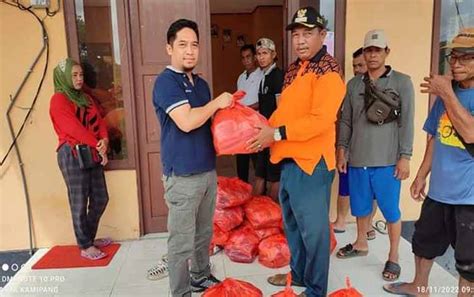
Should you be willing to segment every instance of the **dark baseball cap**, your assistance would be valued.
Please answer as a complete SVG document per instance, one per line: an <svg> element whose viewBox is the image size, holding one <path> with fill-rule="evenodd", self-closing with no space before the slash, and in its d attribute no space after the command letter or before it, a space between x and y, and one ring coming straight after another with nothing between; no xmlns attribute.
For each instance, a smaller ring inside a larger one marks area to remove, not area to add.
<svg viewBox="0 0 474 297"><path fill-rule="evenodd" d="M297 10L294 15L290 24L286 26L286 30L291 30L299 26L303 26L309 28L313 28L318 27L326 30L327 21L315 8L311 7L305 7Z"/></svg>

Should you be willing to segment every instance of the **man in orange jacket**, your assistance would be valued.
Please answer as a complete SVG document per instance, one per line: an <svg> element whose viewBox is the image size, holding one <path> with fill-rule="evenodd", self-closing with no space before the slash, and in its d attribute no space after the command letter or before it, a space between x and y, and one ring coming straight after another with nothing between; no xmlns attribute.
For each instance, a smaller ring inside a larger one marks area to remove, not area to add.
<svg viewBox="0 0 474 297"><path fill-rule="evenodd" d="M335 161L335 126L338 110L345 94L345 85L341 77L341 68L335 59L329 55L323 43L327 33L326 28L327 21L312 7L306 7L298 10L293 17L292 22L286 29L291 31L292 44L298 58L286 71L283 89L278 107L270 118L270 126L262 126L258 136L249 140L249 150L258 151L270 145L271 151L271 163L282 163L282 169L280 183L279 198L282 208L285 230L292 256L290 264L294 285L306 286L306 291L299 296L327 296L330 239L329 230L329 210L331 186L334 177ZM267 279L272 285L284 286L286 282L286 275L278 274Z"/></svg>

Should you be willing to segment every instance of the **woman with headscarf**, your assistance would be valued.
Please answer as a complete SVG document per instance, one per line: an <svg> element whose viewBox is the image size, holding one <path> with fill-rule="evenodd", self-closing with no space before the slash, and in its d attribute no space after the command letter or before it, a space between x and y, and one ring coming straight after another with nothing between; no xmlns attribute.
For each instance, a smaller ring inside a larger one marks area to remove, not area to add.
<svg viewBox="0 0 474 297"><path fill-rule="evenodd" d="M54 70L54 80L55 94L51 97L50 108L50 115L54 128L59 139L59 144L57 150L58 163L67 186L68 194L76 240L81 251L80 256L92 260L102 259L108 255L99 249L110 244L111 239L95 239L99 222L108 202L108 196L103 167L109 162L107 158L108 140L106 126L100 115L97 107L90 98L82 90L84 81L82 68L78 63L70 59L64 59ZM84 162L80 163L84 150L90 158L89 166L84 166Z"/></svg>

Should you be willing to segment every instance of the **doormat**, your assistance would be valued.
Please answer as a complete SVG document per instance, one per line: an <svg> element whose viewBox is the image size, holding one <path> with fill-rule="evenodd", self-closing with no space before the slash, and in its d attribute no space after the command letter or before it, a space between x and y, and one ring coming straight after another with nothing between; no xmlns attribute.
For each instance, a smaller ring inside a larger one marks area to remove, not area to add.
<svg viewBox="0 0 474 297"><path fill-rule="evenodd" d="M105 258L97 260L91 260L81 257L80 250L77 245L63 246L55 246L49 250L46 254L33 265L31 269L55 269L70 268L93 267L101 267L106 266L109 264L120 247L120 244L112 244L106 247L100 249L108 255Z"/></svg>

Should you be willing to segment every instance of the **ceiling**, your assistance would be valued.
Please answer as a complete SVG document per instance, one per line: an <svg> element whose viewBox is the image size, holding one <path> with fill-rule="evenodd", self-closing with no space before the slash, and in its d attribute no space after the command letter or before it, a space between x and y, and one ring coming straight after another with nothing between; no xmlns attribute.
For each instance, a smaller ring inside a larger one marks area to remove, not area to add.
<svg viewBox="0 0 474 297"><path fill-rule="evenodd" d="M271 6L275 5L282 6L283 4L283 0L210 0L210 10L212 14L221 13L250 13L258 6Z"/></svg>
<svg viewBox="0 0 474 297"><path fill-rule="evenodd" d="M212 14L221 13L250 13L254 11L257 6L282 6L285 0L209 0L210 4L210 10ZM91 7L106 7L110 6L110 0L76 0L76 5L80 5L83 1L84 6Z"/></svg>
<svg viewBox="0 0 474 297"><path fill-rule="evenodd" d="M81 1L76 0L76 5L80 4L80 2L83 2L83 5L87 7L109 7L110 5L110 0L79 0ZM65 0L67 1L69 0Z"/></svg>

